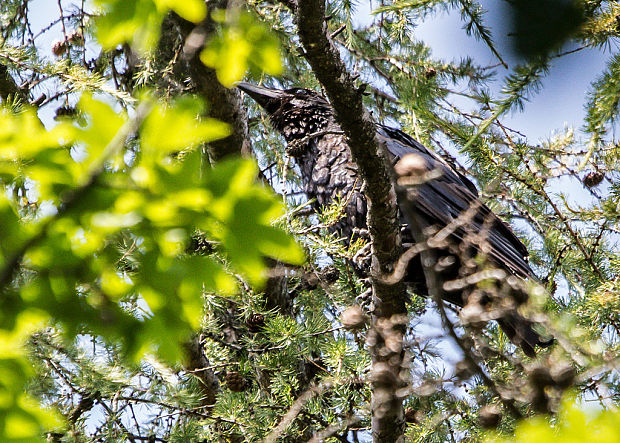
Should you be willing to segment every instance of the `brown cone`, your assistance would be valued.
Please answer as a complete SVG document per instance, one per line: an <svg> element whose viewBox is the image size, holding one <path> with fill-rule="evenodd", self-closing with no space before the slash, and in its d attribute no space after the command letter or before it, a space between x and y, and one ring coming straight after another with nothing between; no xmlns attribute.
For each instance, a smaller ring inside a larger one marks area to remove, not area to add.
<svg viewBox="0 0 620 443"><path fill-rule="evenodd" d="M229 371L224 375L224 380L227 386L231 391L236 392L243 392L246 388L246 381L242 374L236 371Z"/></svg>
<svg viewBox="0 0 620 443"><path fill-rule="evenodd" d="M362 329L366 323L366 317L360 307L356 305L354 305L347 308L340 316L340 320L345 329L350 330L355 330Z"/></svg>
<svg viewBox="0 0 620 443"><path fill-rule="evenodd" d="M253 333L259 332L265 325L265 319L263 314L257 313L252 313L246 320L246 325L249 331Z"/></svg>
<svg viewBox="0 0 620 443"><path fill-rule="evenodd" d="M589 188L595 187L599 185L605 177L605 176L602 172L598 171L592 171L585 175L582 181L585 186Z"/></svg>
<svg viewBox="0 0 620 443"><path fill-rule="evenodd" d="M481 426L486 429L492 429L496 428L500 424L501 418L501 412L500 408L496 405L486 405L480 409L478 419Z"/></svg>

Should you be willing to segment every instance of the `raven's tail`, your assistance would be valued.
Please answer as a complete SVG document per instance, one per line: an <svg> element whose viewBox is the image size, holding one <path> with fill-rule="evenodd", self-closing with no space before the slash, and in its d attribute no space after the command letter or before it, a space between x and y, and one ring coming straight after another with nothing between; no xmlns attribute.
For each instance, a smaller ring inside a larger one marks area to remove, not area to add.
<svg viewBox="0 0 620 443"><path fill-rule="evenodd" d="M516 312L506 314L503 318L497 320L501 328L504 332L515 345L520 346L526 355L533 358L536 355L534 347L539 346L545 348L549 346L554 342L554 338L547 339L543 339L540 334L533 329L533 322L523 317Z"/></svg>

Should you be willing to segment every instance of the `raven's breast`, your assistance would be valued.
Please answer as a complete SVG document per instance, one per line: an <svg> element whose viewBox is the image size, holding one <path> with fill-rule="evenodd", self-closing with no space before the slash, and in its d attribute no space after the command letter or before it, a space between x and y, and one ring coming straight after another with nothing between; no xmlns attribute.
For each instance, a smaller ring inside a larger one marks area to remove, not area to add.
<svg viewBox="0 0 620 443"><path fill-rule="evenodd" d="M366 228L366 215L367 209L365 200L361 190L362 184L359 178L356 164L352 160L348 147L342 135L338 134L326 134L309 142L308 147L298 159L306 192L309 198L315 199L315 209L328 207L337 201L343 206L344 213L339 220L328 228L330 232L336 232L350 242L354 228Z"/></svg>

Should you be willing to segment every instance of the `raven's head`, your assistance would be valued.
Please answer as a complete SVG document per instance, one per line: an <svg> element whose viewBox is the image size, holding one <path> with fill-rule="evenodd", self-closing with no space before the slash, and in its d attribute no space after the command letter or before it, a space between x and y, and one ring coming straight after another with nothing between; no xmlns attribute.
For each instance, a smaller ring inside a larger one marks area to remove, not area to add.
<svg viewBox="0 0 620 443"><path fill-rule="evenodd" d="M242 82L236 86L256 101L269 115L272 122L278 131L282 133L287 141L299 140L308 135L326 129L333 118L333 113L328 101L316 92L308 89L294 88L285 90L271 89Z"/></svg>

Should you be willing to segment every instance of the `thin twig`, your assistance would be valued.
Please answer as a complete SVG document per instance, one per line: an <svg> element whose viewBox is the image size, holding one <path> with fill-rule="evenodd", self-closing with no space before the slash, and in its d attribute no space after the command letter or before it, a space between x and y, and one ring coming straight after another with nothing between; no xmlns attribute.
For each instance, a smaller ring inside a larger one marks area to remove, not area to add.
<svg viewBox="0 0 620 443"><path fill-rule="evenodd" d="M293 404L276 427L263 441L263 443L274 443L286 430L299 414L305 405L314 397L321 394L332 387L333 383L328 380L316 385L311 386L297 398Z"/></svg>

